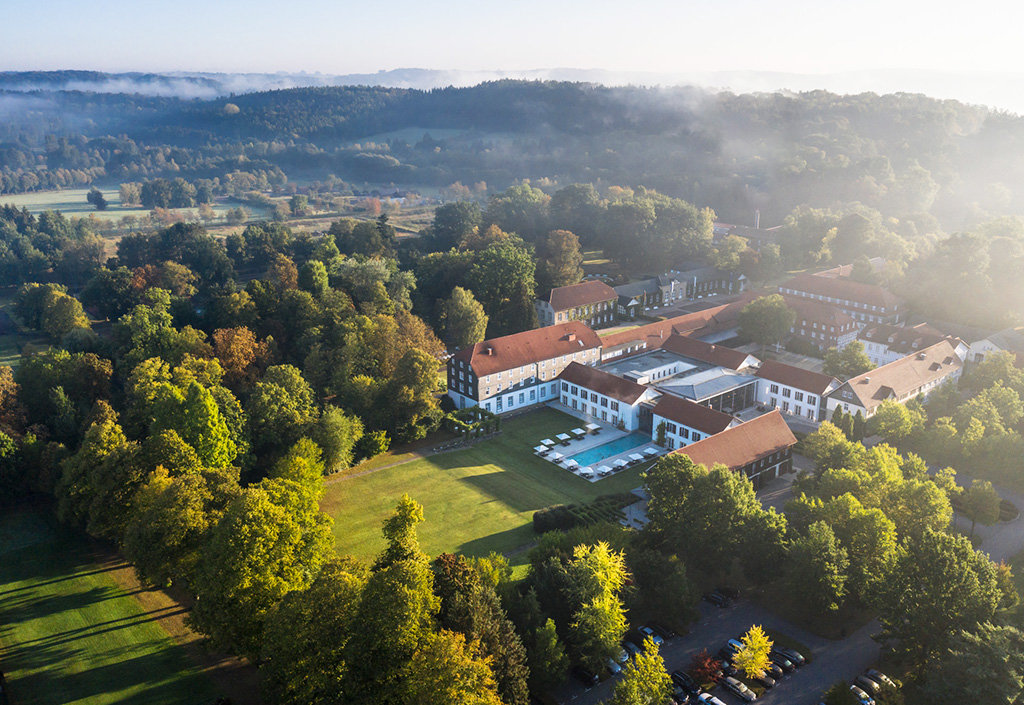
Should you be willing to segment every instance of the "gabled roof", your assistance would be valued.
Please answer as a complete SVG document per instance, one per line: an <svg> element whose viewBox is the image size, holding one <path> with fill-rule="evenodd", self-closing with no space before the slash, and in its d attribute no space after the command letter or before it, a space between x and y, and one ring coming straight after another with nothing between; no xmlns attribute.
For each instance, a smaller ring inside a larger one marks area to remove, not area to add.
<svg viewBox="0 0 1024 705"><path fill-rule="evenodd" d="M661 286L668 286L667 282L663 284L658 278L651 278L643 280L620 285L614 288L616 296L633 298L645 293L652 294L660 290Z"/></svg>
<svg viewBox="0 0 1024 705"><path fill-rule="evenodd" d="M825 394L832 389L839 386L840 382L834 377L807 370L772 360L765 360L755 375L761 378L791 387L816 394L820 396Z"/></svg>
<svg viewBox="0 0 1024 705"><path fill-rule="evenodd" d="M732 416L715 410L686 399L670 394L664 394L655 406L652 413L710 435L719 433L730 427L737 420Z"/></svg>
<svg viewBox="0 0 1024 705"><path fill-rule="evenodd" d="M850 379L828 396L832 398L847 399L845 393L850 392L858 405L870 411L887 399L897 399L902 396L914 393L926 384L944 378L962 367L962 363L957 355L953 344L946 339L935 345Z"/></svg>
<svg viewBox="0 0 1024 705"><path fill-rule="evenodd" d="M853 268L853 264L847 264L816 272L815 276L834 278L849 278L852 274ZM883 271L885 266L886 261L884 257L873 257L868 260L872 267L873 271L877 274Z"/></svg>
<svg viewBox="0 0 1024 705"><path fill-rule="evenodd" d="M583 365L577 362L571 362L559 375L559 380L571 383L628 404L632 405L648 391L647 387L589 366Z"/></svg>
<svg viewBox="0 0 1024 705"><path fill-rule="evenodd" d="M857 335L860 340L886 345L890 351L906 354L935 345L947 337L931 332L930 327L923 323L913 327L905 327L883 324L869 324Z"/></svg>
<svg viewBox="0 0 1024 705"><path fill-rule="evenodd" d="M863 304L877 306L880 310L884 308L887 312L904 303L901 298L880 287L853 281L845 278L833 278L806 273L797 276L781 285L781 288L789 289L819 296L831 297L835 299L852 301Z"/></svg>
<svg viewBox="0 0 1024 705"><path fill-rule="evenodd" d="M532 364L559 356L601 347L601 340L591 329L580 321L571 322L545 327L484 341L463 349L453 355L454 361L467 363L477 376L483 376L514 368Z"/></svg>
<svg viewBox="0 0 1024 705"><path fill-rule="evenodd" d="M602 347L609 348L636 341L647 345L642 349L650 350L660 348L668 337L676 333L684 335L703 328L716 321L718 316L731 310L734 306L730 304L715 307L700 311L648 324L642 326L602 337Z"/></svg>
<svg viewBox="0 0 1024 705"><path fill-rule="evenodd" d="M589 305L616 299L616 292L613 288L601 281L593 280L578 283L573 285L552 289L542 300L548 302L555 311L561 311L581 306Z"/></svg>
<svg viewBox="0 0 1024 705"><path fill-rule="evenodd" d="M732 470L737 470L761 458L791 447L796 443L796 438L790 430L779 411L775 410L769 413L682 448L673 452L688 455L693 462L710 468L717 463L723 464Z"/></svg>
<svg viewBox="0 0 1024 705"><path fill-rule="evenodd" d="M989 341L1004 351L1011 352L1024 352L1024 328L1009 328L997 332L987 337Z"/></svg>
<svg viewBox="0 0 1024 705"><path fill-rule="evenodd" d="M718 366L734 370L739 370L757 363L757 359L750 355L736 350L719 345L711 344L689 337L677 334L673 334L662 343L662 348L670 352Z"/></svg>

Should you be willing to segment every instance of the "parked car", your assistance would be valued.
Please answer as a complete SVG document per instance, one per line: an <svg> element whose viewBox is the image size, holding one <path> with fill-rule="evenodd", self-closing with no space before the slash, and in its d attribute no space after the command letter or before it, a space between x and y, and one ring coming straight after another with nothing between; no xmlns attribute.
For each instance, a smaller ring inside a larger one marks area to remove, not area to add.
<svg viewBox="0 0 1024 705"><path fill-rule="evenodd" d="M752 680L761 684L767 689L773 688L776 682L767 672L760 676L754 677Z"/></svg>
<svg viewBox="0 0 1024 705"><path fill-rule="evenodd" d="M642 626L637 630L642 639L650 638L659 647L663 645L664 639L649 626Z"/></svg>
<svg viewBox="0 0 1024 705"><path fill-rule="evenodd" d="M896 684L886 675L875 669L867 669L866 675L875 681L893 688L896 688Z"/></svg>
<svg viewBox="0 0 1024 705"><path fill-rule="evenodd" d="M633 642L629 640L625 640L622 642L622 646L628 653L630 658L634 658L642 652L641 648Z"/></svg>
<svg viewBox="0 0 1024 705"><path fill-rule="evenodd" d="M736 654L736 650L728 644L721 648L717 653L717 658L724 662L731 662Z"/></svg>
<svg viewBox="0 0 1024 705"><path fill-rule="evenodd" d="M703 693L697 698L698 702L702 705L726 705L722 700L716 697L709 693Z"/></svg>
<svg viewBox="0 0 1024 705"><path fill-rule="evenodd" d="M700 693L699 685L696 682L690 675L680 670L672 671L671 677L672 681L679 686L692 695L696 695Z"/></svg>
<svg viewBox="0 0 1024 705"><path fill-rule="evenodd" d="M677 684L673 683L672 688L673 688L672 701L678 705L690 705L692 701L690 694L685 691L682 687Z"/></svg>
<svg viewBox="0 0 1024 705"><path fill-rule="evenodd" d="M739 590L733 587L729 586L716 586L714 589L715 591L724 596L730 600L734 600L738 599L739 595Z"/></svg>
<svg viewBox="0 0 1024 705"><path fill-rule="evenodd" d="M756 694L742 682L735 678L727 675L721 682L720 685L745 701L750 702L756 699Z"/></svg>
<svg viewBox="0 0 1024 705"><path fill-rule="evenodd" d="M768 675L769 675L777 682L782 679L784 675L784 671L777 665L770 661L769 662L765 669Z"/></svg>
<svg viewBox="0 0 1024 705"><path fill-rule="evenodd" d="M624 665L630 659L630 655L628 651L624 648L620 648L619 653L613 656L620 665Z"/></svg>
<svg viewBox="0 0 1024 705"><path fill-rule="evenodd" d="M782 647L783 648L776 648L775 650L790 660L797 667L805 665L806 661L805 657L794 649Z"/></svg>
<svg viewBox="0 0 1024 705"><path fill-rule="evenodd" d="M702 595L702 599L720 608L725 608L729 606L731 601L724 595L715 591L707 592Z"/></svg>
<svg viewBox="0 0 1024 705"><path fill-rule="evenodd" d="M875 705L875 701L862 689L856 685L851 685L850 689L862 705Z"/></svg>
<svg viewBox="0 0 1024 705"><path fill-rule="evenodd" d="M583 666L578 665L571 668L571 673L574 678L589 688L595 686L599 681L598 676Z"/></svg>
<svg viewBox="0 0 1024 705"><path fill-rule="evenodd" d="M649 627L666 641L676 636L676 633L669 627L659 622L652 621L648 623Z"/></svg>
<svg viewBox="0 0 1024 705"><path fill-rule="evenodd" d="M618 675L623 670L619 663L612 658L606 658L605 661L605 666L611 676Z"/></svg>
<svg viewBox="0 0 1024 705"><path fill-rule="evenodd" d="M882 688L879 683L865 675L859 675L854 680L854 684L858 686L872 696L878 695Z"/></svg>
<svg viewBox="0 0 1024 705"><path fill-rule="evenodd" d="M769 655L770 661L779 667L786 673L790 673L795 670L795 665L787 658L781 654L773 651Z"/></svg>

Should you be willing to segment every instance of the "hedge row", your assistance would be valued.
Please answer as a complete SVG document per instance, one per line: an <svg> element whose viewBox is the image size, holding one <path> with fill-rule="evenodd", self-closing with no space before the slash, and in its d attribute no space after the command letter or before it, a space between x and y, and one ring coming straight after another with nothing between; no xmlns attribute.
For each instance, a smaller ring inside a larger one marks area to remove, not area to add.
<svg viewBox="0 0 1024 705"><path fill-rule="evenodd" d="M539 510L533 514L533 525L536 533L544 533L554 530L567 530L580 526L585 526L602 522L618 522L623 516L621 509L640 500L630 492L598 496L587 504L556 505Z"/></svg>

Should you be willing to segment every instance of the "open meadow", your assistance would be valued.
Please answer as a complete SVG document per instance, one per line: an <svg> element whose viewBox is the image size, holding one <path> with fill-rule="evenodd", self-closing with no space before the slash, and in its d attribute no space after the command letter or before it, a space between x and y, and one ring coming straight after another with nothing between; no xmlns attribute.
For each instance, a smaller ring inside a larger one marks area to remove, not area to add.
<svg viewBox="0 0 1024 705"><path fill-rule="evenodd" d="M49 513L33 509L0 512L0 663L6 675L11 702L20 705L104 705L108 704L197 705L209 702L215 695L212 681L195 667L182 646L175 643L156 621L181 608L175 605L158 609L145 609L135 596L140 590L127 590L110 576L124 565L98 555L87 541L59 526Z"/></svg>
<svg viewBox="0 0 1024 705"><path fill-rule="evenodd" d="M502 434L465 450L443 453L329 483L321 508L335 519L334 531L338 553L370 559L385 546L380 527L404 492L424 506L425 521L417 528L422 549L432 557L446 551L481 557L492 551L508 554L533 543L537 537L532 528L532 513L550 505L586 502L600 495L628 491L642 484L639 466L593 483L534 455L532 449L541 439L580 425L577 418L546 408L501 423ZM525 557L511 562L521 564Z"/></svg>

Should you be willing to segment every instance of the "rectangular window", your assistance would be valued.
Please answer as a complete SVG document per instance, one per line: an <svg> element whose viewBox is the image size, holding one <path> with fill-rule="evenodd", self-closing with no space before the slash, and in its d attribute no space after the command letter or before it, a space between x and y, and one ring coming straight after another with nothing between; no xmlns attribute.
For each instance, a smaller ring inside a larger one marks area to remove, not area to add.
<svg viewBox="0 0 1024 705"><path fill-rule="evenodd" d="M619 411L619 403L615 401L611 401L611 407L612 411L616 412Z"/></svg>
<svg viewBox="0 0 1024 705"><path fill-rule="evenodd" d="M670 422L666 424L666 428L668 432L672 433L676 433L678 429L677 425L674 423Z"/></svg>
<svg viewBox="0 0 1024 705"><path fill-rule="evenodd" d="M573 395L578 395L579 391L578 387L572 385L570 390Z"/></svg>
<svg viewBox="0 0 1024 705"><path fill-rule="evenodd" d="M519 403L521 404L525 403L525 395L524 393L520 393L519 396Z"/></svg>
<svg viewBox="0 0 1024 705"><path fill-rule="evenodd" d="M603 407L608 407L608 400L609 399L602 397L600 401L600 405Z"/></svg>
<svg viewBox="0 0 1024 705"><path fill-rule="evenodd" d="M568 383L564 382L562 382L561 385L562 387L562 391L568 391L569 387Z"/></svg>
<svg viewBox="0 0 1024 705"><path fill-rule="evenodd" d="M572 402L572 407L573 409L577 409L578 407L578 401L575 399L573 399Z"/></svg>
<svg viewBox="0 0 1024 705"><path fill-rule="evenodd" d="M774 394L778 394L779 390L779 385L775 384L771 384L773 385L770 385L770 393Z"/></svg>
<svg viewBox="0 0 1024 705"><path fill-rule="evenodd" d="M807 418L811 420L815 420L815 413L814 409L810 408L808 408L806 414Z"/></svg>
<svg viewBox="0 0 1024 705"><path fill-rule="evenodd" d="M680 430L680 435L685 439L690 439L690 432L688 428L684 427L683 426Z"/></svg>
<svg viewBox="0 0 1024 705"><path fill-rule="evenodd" d="M792 390L789 388L784 388L782 391L782 396L786 398L790 398L792 395Z"/></svg>
<svg viewBox="0 0 1024 705"><path fill-rule="evenodd" d="M592 392L590 395L590 398L591 402L596 403L598 400L598 396L597 394Z"/></svg>
<svg viewBox="0 0 1024 705"><path fill-rule="evenodd" d="M601 413L601 417L602 421L607 421L607 413L606 411L602 411Z"/></svg>
<svg viewBox="0 0 1024 705"><path fill-rule="evenodd" d="M784 412L788 412L789 410L789 402L787 401L783 401L782 406L782 411Z"/></svg>
<svg viewBox="0 0 1024 705"><path fill-rule="evenodd" d="M566 406L568 406L568 397L564 396L562 396L561 403Z"/></svg>

